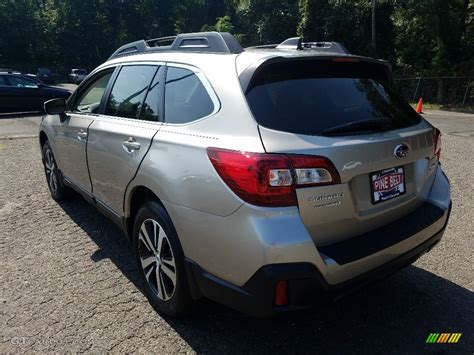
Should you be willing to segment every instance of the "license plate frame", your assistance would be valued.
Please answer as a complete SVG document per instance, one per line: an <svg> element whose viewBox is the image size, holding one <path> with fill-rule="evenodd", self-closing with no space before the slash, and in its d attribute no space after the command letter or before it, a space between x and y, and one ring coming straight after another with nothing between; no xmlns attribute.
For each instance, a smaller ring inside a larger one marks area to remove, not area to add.
<svg viewBox="0 0 474 355"><path fill-rule="evenodd" d="M377 204L394 199L406 193L405 171L404 166L398 166L373 172L369 174L369 180L372 204Z"/></svg>

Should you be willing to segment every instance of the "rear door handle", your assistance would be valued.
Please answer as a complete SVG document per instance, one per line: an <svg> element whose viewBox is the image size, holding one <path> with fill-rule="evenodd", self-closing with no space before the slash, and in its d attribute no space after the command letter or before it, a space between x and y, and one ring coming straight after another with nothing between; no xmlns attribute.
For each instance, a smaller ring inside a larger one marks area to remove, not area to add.
<svg viewBox="0 0 474 355"><path fill-rule="evenodd" d="M131 137L126 141L124 141L122 145L127 152L131 153L134 151L139 150L141 146L140 143L136 142L134 138L132 137Z"/></svg>
<svg viewBox="0 0 474 355"><path fill-rule="evenodd" d="M77 135L78 139L82 141L82 140L87 138L88 134L87 132L81 129L81 131L77 133Z"/></svg>

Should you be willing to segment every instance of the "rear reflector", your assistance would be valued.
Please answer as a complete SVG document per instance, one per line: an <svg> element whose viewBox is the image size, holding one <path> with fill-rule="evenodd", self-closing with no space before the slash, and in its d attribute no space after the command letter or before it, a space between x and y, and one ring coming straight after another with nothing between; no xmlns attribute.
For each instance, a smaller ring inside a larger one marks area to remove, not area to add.
<svg viewBox="0 0 474 355"><path fill-rule="evenodd" d="M285 306L289 304L288 293L288 283L285 279L284 281L278 281L276 285L275 292L274 301L274 305L279 306Z"/></svg>
<svg viewBox="0 0 474 355"><path fill-rule="evenodd" d="M334 184L340 183L340 177L334 166L327 158L316 156L255 153L245 152L215 148L208 148L208 156L217 172L232 191L245 201L255 205L268 207L291 206L297 205L296 188Z"/></svg>

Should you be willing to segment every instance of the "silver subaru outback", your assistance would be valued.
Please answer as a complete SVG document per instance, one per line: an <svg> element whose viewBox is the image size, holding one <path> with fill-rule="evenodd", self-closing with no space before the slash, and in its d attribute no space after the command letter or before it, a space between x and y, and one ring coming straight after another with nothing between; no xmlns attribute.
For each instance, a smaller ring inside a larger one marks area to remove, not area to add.
<svg viewBox="0 0 474 355"><path fill-rule="evenodd" d="M421 117L392 90L391 66L384 61L349 54L341 44L330 42L305 42L295 37L278 44L243 49L231 34L209 32L187 34L127 44L119 49L84 80L67 102L62 99L47 101L39 135L48 186L54 199L64 199L74 189L122 228L132 242L146 294L153 307L164 314L179 316L189 313L194 299L207 298L258 317L306 308L343 295L372 280L381 278L415 261L440 241L447 223L451 207L449 182L440 165L440 132Z"/></svg>

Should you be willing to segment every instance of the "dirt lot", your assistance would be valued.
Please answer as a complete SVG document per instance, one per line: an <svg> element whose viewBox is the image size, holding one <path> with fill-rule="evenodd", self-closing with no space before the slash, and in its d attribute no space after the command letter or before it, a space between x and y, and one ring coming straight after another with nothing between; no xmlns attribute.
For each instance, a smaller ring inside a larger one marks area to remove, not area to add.
<svg viewBox="0 0 474 355"><path fill-rule="evenodd" d="M434 351L472 354L474 350L474 290L473 243L474 119L474 115L446 115L434 112L425 116L443 130L442 162L452 184L453 212L444 238L438 246L415 264L386 279L330 306L302 314L294 314L271 320L254 319L210 303L202 302L197 305L195 317L179 321L162 317L151 308L140 291L137 272L128 243L117 228L79 197L58 205L49 196L41 164L39 149L32 124L37 124L38 118L30 117L22 122L18 118L0 119L0 194L0 256L1 260L0 321L1 326L0 353L32 351L113 351L237 353L244 352L381 353ZM458 344L424 344L430 332L454 332L463 333Z"/></svg>

